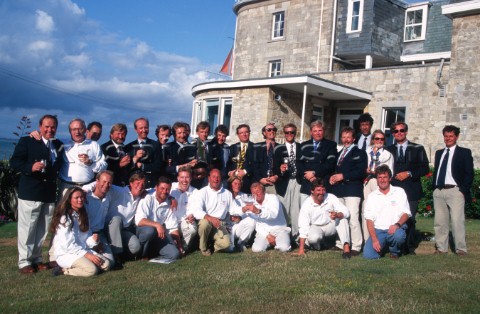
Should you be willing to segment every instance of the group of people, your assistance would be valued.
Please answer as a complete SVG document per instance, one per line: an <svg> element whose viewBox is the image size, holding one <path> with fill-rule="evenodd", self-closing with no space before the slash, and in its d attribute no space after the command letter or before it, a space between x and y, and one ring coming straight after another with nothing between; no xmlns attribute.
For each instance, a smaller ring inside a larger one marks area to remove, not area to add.
<svg viewBox="0 0 480 314"><path fill-rule="evenodd" d="M196 139L189 143L190 125L183 122L157 126L155 133L157 140L149 138L149 121L145 118L136 119L133 125L138 138L126 145L127 125L119 123L112 126L109 141L99 146L103 126L96 121L86 125L82 119L73 119L69 125L71 141L64 143L55 138L58 121L56 116L46 115L40 119L38 131L20 139L10 161L12 168L20 172L18 212L18 232L19 270L25 275L52 268L55 275L90 276L113 268L120 269L126 259L144 259L159 258L165 262L172 262L197 249L205 256L218 252L241 252L249 246L254 253L273 248L285 252L298 247L294 254L303 255L309 250L333 249L342 251L342 257L348 259L363 252L364 258L375 259L388 253L393 260L404 254L415 254L415 214L422 194L421 177L429 173L429 162L424 147L407 140L408 128L406 122L395 122L390 129L396 144L385 146L386 134L379 129L372 132L373 118L367 112L359 117L359 135L350 126L341 130L341 149L337 150L337 143L324 137L325 124L317 120L310 124L311 139L301 143L296 142L297 127L290 123L283 126L283 144L277 143L277 128L272 122L261 128L265 142L251 143L249 125L241 124L235 129L239 142L227 145L228 127L219 124L213 132L213 139L209 140L210 126L208 122L200 122L196 127ZM436 254L447 253L450 219L456 255L466 255L464 205L468 201L473 178L473 158L470 150L457 146L459 131L457 127L449 125L442 129L446 147L435 154L434 190ZM52 235L48 264L42 261L42 245L49 230Z"/></svg>

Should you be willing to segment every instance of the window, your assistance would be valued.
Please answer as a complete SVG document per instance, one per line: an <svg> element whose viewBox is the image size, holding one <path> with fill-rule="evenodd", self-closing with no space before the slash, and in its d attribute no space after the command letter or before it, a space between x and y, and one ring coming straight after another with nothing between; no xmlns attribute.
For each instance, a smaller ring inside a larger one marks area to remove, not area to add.
<svg viewBox="0 0 480 314"><path fill-rule="evenodd" d="M424 40L425 38L427 19L428 9L428 5L423 5L423 6L411 8L407 9L405 17L405 22L404 41L409 41Z"/></svg>
<svg viewBox="0 0 480 314"><path fill-rule="evenodd" d="M390 127L393 123L398 122L405 122L406 111L406 107L393 107L391 108L383 108L382 115L382 127L381 129L385 132L386 136L386 141L385 145L389 145L393 144L393 136L391 136Z"/></svg>
<svg viewBox="0 0 480 314"><path fill-rule="evenodd" d="M285 16L285 12L281 11L283 12L278 12L273 14L272 34L272 39L280 39L284 38L284 32Z"/></svg>
<svg viewBox="0 0 480 314"><path fill-rule="evenodd" d="M214 129L220 124L224 124L230 130L231 117L233 101L229 96L228 98L211 98L203 100L198 100L194 102L194 106L192 114L192 131L194 131L197 124L202 121L208 121L211 127L209 135L213 137Z"/></svg>
<svg viewBox="0 0 480 314"><path fill-rule="evenodd" d="M281 74L281 60L274 60L269 62L269 77L273 77L280 76Z"/></svg>
<svg viewBox="0 0 480 314"><path fill-rule="evenodd" d="M359 128L358 117L363 113L363 109L343 108L345 109L338 109L337 113L336 126L336 135L335 137L338 144L341 145L341 131L344 127L348 126L353 128L358 133Z"/></svg>
<svg viewBox="0 0 480 314"><path fill-rule="evenodd" d="M363 0L349 0L348 4L347 27L346 33L347 32L348 33L361 31L362 27L363 19Z"/></svg>
<svg viewBox="0 0 480 314"><path fill-rule="evenodd" d="M313 104L313 109L312 116L311 120L314 121L319 121L323 122L324 120L324 115L323 106L318 104Z"/></svg>

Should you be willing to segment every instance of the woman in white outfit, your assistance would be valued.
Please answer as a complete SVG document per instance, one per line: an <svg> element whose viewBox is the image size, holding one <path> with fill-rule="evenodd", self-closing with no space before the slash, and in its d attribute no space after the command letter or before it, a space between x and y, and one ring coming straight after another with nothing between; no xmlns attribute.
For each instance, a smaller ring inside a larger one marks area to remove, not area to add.
<svg viewBox="0 0 480 314"><path fill-rule="evenodd" d="M54 235L54 252L58 266L53 269L53 275L59 275L61 274L86 277L96 275L101 268L104 271L111 269L109 260L95 251L102 251L101 244L95 240L90 231L87 212L84 206L85 200L85 195L82 189L78 187L68 188L63 198L56 208L51 223L50 230Z"/></svg>

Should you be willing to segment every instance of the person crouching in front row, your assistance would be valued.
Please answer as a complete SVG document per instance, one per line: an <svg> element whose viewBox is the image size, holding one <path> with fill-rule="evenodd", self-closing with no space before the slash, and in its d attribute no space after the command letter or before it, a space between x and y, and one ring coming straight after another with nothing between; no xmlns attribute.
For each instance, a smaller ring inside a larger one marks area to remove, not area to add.
<svg viewBox="0 0 480 314"><path fill-rule="evenodd" d="M106 271L110 269L110 261L97 253L102 251L101 245L93 240L89 227L88 216L85 207L85 195L83 190L79 187L68 188L63 198L56 208L51 223L50 230L54 235L54 252L58 267L53 268L53 275L58 275L62 274L74 276L89 277L97 274L101 270Z"/></svg>

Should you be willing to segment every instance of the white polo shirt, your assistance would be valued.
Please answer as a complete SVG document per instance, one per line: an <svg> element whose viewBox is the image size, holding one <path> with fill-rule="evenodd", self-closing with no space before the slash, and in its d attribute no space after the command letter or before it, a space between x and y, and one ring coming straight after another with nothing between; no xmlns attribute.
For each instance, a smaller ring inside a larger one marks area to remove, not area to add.
<svg viewBox="0 0 480 314"><path fill-rule="evenodd" d="M375 229L386 230L392 225L398 222L401 216L406 213L411 218L411 214L407 197L405 191L401 188L390 185L390 191L385 195L378 188L369 194L365 208L365 219L373 221Z"/></svg>

